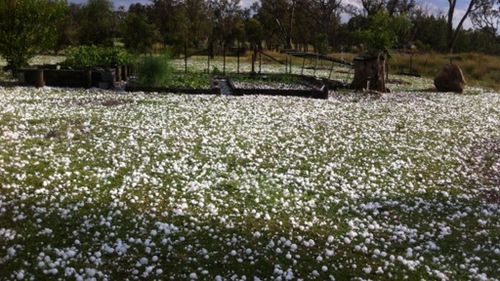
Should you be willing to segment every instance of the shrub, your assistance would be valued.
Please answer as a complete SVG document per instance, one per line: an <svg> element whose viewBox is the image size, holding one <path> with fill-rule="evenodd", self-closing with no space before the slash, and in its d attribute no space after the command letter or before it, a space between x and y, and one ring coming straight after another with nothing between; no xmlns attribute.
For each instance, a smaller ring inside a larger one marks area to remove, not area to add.
<svg viewBox="0 0 500 281"><path fill-rule="evenodd" d="M99 66L104 67L113 67L117 65L123 65L132 63L133 60L131 55L125 50L121 48L107 48L92 46L81 46L68 49L66 56L67 58L64 64L73 67L95 67Z"/></svg>
<svg viewBox="0 0 500 281"><path fill-rule="evenodd" d="M140 62L138 68L138 81L141 85L154 86L162 86L168 83L168 81L174 74L175 70L171 63L169 54L165 54L161 56L148 56L143 58Z"/></svg>

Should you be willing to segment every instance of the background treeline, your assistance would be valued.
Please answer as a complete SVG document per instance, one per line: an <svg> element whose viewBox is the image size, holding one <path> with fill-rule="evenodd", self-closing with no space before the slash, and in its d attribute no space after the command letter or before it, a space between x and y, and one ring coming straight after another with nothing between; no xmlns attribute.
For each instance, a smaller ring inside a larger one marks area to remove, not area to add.
<svg viewBox="0 0 500 281"><path fill-rule="evenodd" d="M466 16L473 21L475 28L466 30L452 23L462 19L454 17L456 6L450 5L446 15L436 15L416 4L414 0L364 0L362 8L344 5L341 0L263 0L248 8L242 8L239 0L153 0L148 4L132 4L128 10L121 7L115 10L110 0L90 0L83 5L71 4L63 22L59 26L60 38L55 50L62 49L69 45L104 45L119 41L125 43L126 47L137 52L150 52L153 47L170 46L180 53L186 48L204 50L216 53L228 51L239 46L249 48L255 46L271 49L299 49L305 51L318 51L323 53L335 51L359 51L364 48L359 33L371 24L370 18L382 12L387 17L400 19L401 29L396 31L397 39L394 45L397 49L414 48L422 51L453 52L481 52L489 54L500 54L500 37L498 33L498 10L499 0L471 0L472 8Z"/></svg>

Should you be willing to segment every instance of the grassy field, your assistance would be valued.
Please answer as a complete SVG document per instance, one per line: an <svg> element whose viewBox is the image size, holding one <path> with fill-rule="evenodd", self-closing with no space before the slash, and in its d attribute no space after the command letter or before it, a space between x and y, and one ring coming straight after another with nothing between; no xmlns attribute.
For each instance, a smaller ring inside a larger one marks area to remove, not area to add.
<svg viewBox="0 0 500 281"><path fill-rule="evenodd" d="M194 96L130 94L93 90L86 91L43 88L0 88L0 280L335 280L498 280L500 251L500 179L500 95L472 87L463 95L430 93L431 80L400 77L400 82L389 85L397 92L378 97L338 92L327 101L295 98Z"/></svg>

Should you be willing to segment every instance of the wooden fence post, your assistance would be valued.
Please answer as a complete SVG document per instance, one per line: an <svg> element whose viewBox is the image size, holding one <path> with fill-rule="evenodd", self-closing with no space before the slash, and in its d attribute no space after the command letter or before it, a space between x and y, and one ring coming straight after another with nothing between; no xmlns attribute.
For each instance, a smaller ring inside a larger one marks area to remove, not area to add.
<svg viewBox="0 0 500 281"><path fill-rule="evenodd" d="M332 60L332 63L329 75L329 79L331 79L331 77L334 67L334 63Z"/></svg>
<svg viewBox="0 0 500 281"><path fill-rule="evenodd" d="M237 74L241 73L240 72L240 42L238 38L237 49Z"/></svg>
<svg viewBox="0 0 500 281"><path fill-rule="evenodd" d="M44 87L45 85L44 77L44 73L43 69L37 69L36 72L36 76L35 85L37 88Z"/></svg>
<svg viewBox="0 0 500 281"><path fill-rule="evenodd" d="M263 53L259 52L259 74L263 73L262 72L262 54Z"/></svg>
<svg viewBox="0 0 500 281"><path fill-rule="evenodd" d="M289 59L287 55L286 54L285 61L285 74L289 73L288 72L288 61Z"/></svg>
<svg viewBox="0 0 500 281"><path fill-rule="evenodd" d="M292 74L293 70L292 72L292 67L293 57L292 55L289 59L289 73Z"/></svg>
<svg viewBox="0 0 500 281"><path fill-rule="evenodd" d="M120 82L121 80L121 67L117 66L115 68L115 82Z"/></svg>
<svg viewBox="0 0 500 281"><path fill-rule="evenodd" d="M223 75L227 74L226 73L226 46L224 41L223 43Z"/></svg>
<svg viewBox="0 0 500 281"><path fill-rule="evenodd" d="M318 66L319 56L318 52L316 55L316 60L314 69L313 74L314 77L316 75L316 71Z"/></svg>
<svg viewBox="0 0 500 281"><path fill-rule="evenodd" d="M207 51L208 55L207 53L207 74L210 74L210 56L211 54L210 47Z"/></svg>
<svg viewBox="0 0 500 281"><path fill-rule="evenodd" d="M188 71L187 62L188 57L187 56L187 42L185 42L184 45L184 57L185 73L189 72Z"/></svg>
<svg viewBox="0 0 500 281"><path fill-rule="evenodd" d="M83 75L84 73L84 87L88 89L92 87L92 70L90 69L85 69Z"/></svg>

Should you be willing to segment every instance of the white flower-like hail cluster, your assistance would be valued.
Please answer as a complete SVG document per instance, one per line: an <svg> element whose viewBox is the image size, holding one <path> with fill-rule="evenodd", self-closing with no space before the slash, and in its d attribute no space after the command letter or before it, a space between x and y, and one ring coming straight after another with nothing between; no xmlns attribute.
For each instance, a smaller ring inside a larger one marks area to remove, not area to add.
<svg viewBox="0 0 500 281"><path fill-rule="evenodd" d="M466 95L415 92L388 94L376 99L337 95L325 101L285 97L228 97L114 93L113 92L36 88L0 88L0 276L0 280L398 280L406 279L447 280L498 280L500 251L499 220L500 187L495 175L499 174L500 116L500 94L482 92Z"/></svg>

